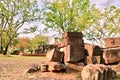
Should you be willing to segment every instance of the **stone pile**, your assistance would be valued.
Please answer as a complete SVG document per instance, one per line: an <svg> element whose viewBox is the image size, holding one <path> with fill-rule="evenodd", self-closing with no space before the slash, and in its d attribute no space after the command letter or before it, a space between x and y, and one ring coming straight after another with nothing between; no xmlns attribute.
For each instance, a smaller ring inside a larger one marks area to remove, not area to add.
<svg viewBox="0 0 120 80"><path fill-rule="evenodd" d="M49 45L40 45L36 48L38 49L35 49L35 54L46 54L48 50L50 50L56 47L57 46L53 45L47 44Z"/></svg>
<svg viewBox="0 0 120 80"><path fill-rule="evenodd" d="M46 56L48 60L48 63L44 64L41 64L40 69L43 72L51 71L52 72L58 72L65 71L69 73L70 72L78 72L82 71L82 79L85 80L114 80L115 76L116 76L116 72L118 71L120 72L120 38L109 38L105 39L105 48L101 48L97 45L90 44L84 43L83 36L84 35L80 32L66 32L62 34L62 40L59 44L57 41L55 41L55 48L51 49L48 50ZM29 72L39 70L39 67L33 66L35 67L31 67L27 72ZM105 66L106 64L108 66ZM87 65L86 67L84 66ZM105 65L103 65L104 63Z"/></svg>
<svg viewBox="0 0 120 80"><path fill-rule="evenodd" d="M87 65L87 66L83 68L82 73L81 71L82 80L115 80L116 74L116 72L109 67L102 64L98 64L94 65L92 64L91 64Z"/></svg>
<svg viewBox="0 0 120 80"><path fill-rule="evenodd" d="M111 48L114 47L112 48L116 47L120 47L120 37L117 37L113 38L107 38L103 41L105 41L105 47L107 48Z"/></svg>
<svg viewBox="0 0 120 80"><path fill-rule="evenodd" d="M105 41L105 49L103 49L103 54L102 59L103 57L102 61L103 63L108 65L112 67L111 68L115 70L116 72L120 72L120 67L119 69L120 65L120 37L115 37L117 38L106 38Z"/></svg>
<svg viewBox="0 0 120 80"><path fill-rule="evenodd" d="M97 45L87 44L86 42L85 47L86 53L85 62L86 66L88 64L100 64L101 63L101 59L102 53L101 48Z"/></svg>
<svg viewBox="0 0 120 80"><path fill-rule="evenodd" d="M51 63L53 64L53 62L59 62L60 65L60 62L63 66L63 64L67 66L67 69L71 68L71 64L73 66L80 66L80 69L84 64L82 63L82 59L83 61L85 57L84 40L81 38L83 38L83 34L80 32L66 32L62 34L62 40L60 44L59 43L58 48L55 48L47 52L46 56L50 62ZM51 66L50 64L49 66Z"/></svg>

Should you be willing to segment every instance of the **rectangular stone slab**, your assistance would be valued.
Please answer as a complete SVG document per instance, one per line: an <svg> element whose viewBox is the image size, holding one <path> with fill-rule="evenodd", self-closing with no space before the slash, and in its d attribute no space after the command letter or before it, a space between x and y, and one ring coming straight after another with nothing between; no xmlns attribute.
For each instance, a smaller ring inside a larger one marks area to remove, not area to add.
<svg viewBox="0 0 120 80"><path fill-rule="evenodd" d="M120 62L120 47L116 48L104 49L103 52L103 60L105 64L116 63L116 62Z"/></svg>
<svg viewBox="0 0 120 80"><path fill-rule="evenodd" d="M85 58L85 49L84 48L77 45L72 46L70 45L67 46L63 48L64 56L64 62L77 62Z"/></svg>
<svg viewBox="0 0 120 80"><path fill-rule="evenodd" d="M63 40L64 39L68 37L71 37L82 38L83 36L82 32L64 32L62 35Z"/></svg>
<svg viewBox="0 0 120 80"><path fill-rule="evenodd" d="M100 60L100 56L86 56L85 63L85 64L89 65L87 64L100 64L101 58Z"/></svg>
<svg viewBox="0 0 120 80"><path fill-rule="evenodd" d="M115 37L117 38L107 38L103 41L105 42L105 46L106 48L117 47L119 46L120 48L120 37Z"/></svg>
<svg viewBox="0 0 120 80"><path fill-rule="evenodd" d="M65 38L67 39L62 39L61 46L74 45L78 45L82 47L84 47L84 40L80 38Z"/></svg>
<svg viewBox="0 0 120 80"><path fill-rule="evenodd" d="M55 48L53 49L48 51L46 55L46 56L49 61L59 62L63 62L63 58L64 56L63 52L61 52L57 50Z"/></svg>
<svg viewBox="0 0 120 80"><path fill-rule="evenodd" d="M84 44L86 50L86 54L89 56L100 56L102 53L101 49L98 45L86 44L88 43Z"/></svg>

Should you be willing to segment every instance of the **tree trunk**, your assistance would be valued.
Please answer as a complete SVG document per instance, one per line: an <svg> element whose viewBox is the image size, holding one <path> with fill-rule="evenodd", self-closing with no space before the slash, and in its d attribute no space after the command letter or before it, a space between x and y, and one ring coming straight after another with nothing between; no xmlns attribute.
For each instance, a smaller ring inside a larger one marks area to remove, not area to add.
<svg viewBox="0 0 120 80"><path fill-rule="evenodd" d="M7 45L4 52L3 51L3 55L6 55L8 50L8 45Z"/></svg>

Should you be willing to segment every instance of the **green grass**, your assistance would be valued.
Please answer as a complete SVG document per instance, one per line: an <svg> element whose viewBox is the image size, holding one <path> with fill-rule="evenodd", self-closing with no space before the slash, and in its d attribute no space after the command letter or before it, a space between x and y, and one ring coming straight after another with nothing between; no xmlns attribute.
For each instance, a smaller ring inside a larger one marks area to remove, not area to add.
<svg viewBox="0 0 120 80"><path fill-rule="evenodd" d="M120 80L120 74L118 74L115 79L116 80Z"/></svg>

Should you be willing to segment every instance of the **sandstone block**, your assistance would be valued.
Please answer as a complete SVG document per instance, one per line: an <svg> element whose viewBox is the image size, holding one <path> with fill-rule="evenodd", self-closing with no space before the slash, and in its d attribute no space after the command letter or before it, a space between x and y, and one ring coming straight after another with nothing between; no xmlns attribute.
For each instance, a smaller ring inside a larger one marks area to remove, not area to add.
<svg viewBox="0 0 120 80"><path fill-rule="evenodd" d="M64 32L62 35L63 40L64 39L68 37L73 37L82 38L83 36L82 32Z"/></svg>
<svg viewBox="0 0 120 80"><path fill-rule="evenodd" d="M85 52L84 48L76 45L74 46L69 45L63 48L64 56L64 62L77 62L85 58Z"/></svg>
<svg viewBox="0 0 120 80"><path fill-rule="evenodd" d="M29 68L24 72L27 73L32 73L36 72L40 70L40 66L37 64L31 64Z"/></svg>
<svg viewBox="0 0 120 80"><path fill-rule="evenodd" d="M120 63L112 65L108 65L112 68L112 70L116 71L117 74L120 74Z"/></svg>
<svg viewBox="0 0 120 80"><path fill-rule="evenodd" d="M120 62L120 48L111 48L109 49L104 49L103 54L103 60L105 64L116 63L116 62Z"/></svg>
<svg viewBox="0 0 120 80"><path fill-rule="evenodd" d="M54 72L60 72L65 70L66 69L66 65L62 64L64 63L54 62L50 62L49 65L49 71Z"/></svg>
<svg viewBox="0 0 120 80"><path fill-rule="evenodd" d="M62 39L61 46L74 45L78 45L82 47L84 47L84 40L79 38L64 38L66 39Z"/></svg>
<svg viewBox="0 0 120 80"><path fill-rule="evenodd" d="M76 63L66 63L64 64L68 67L66 67L66 72L68 73L77 72L81 72L84 66L85 66L83 62L80 62Z"/></svg>
<svg viewBox="0 0 120 80"><path fill-rule="evenodd" d="M119 46L120 48L120 37L115 37L117 38L107 38L104 40L105 44L106 49L107 48L114 47L118 47Z"/></svg>
<svg viewBox="0 0 120 80"><path fill-rule="evenodd" d="M85 43L87 44L84 45L86 50L86 54L89 56L100 56L102 52L99 46L90 44Z"/></svg>
<svg viewBox="0 0 120 80"><path fill-rule="evenodd" d="M86 56L85 60L85 64L100 64L101 58L100 56Z"/></svg>
<svg viewBox="0 0 120 80"><path fill-rule="evenodd" d="M90 64L85 67L83 69L81 73L82 77L82 80L114 80L116 75L116 72L109 67L106 66L102 64L98 64L94 65L92 64Z"/></svg>
<svg viewBox="0 0 120 80"><path fill-rule="evenodd" d="M64 53L62 52L61 52L55 48L53 49L48 51L46 55L47 59L50 61L59 62L63 62Z"/></svg>
<svg viewBox="0 0 120 80"><path fill-rule="evenodd" d="M41 72L47 72L48 70L48 66L49 68L48 64L41 64Z"/></svg>

